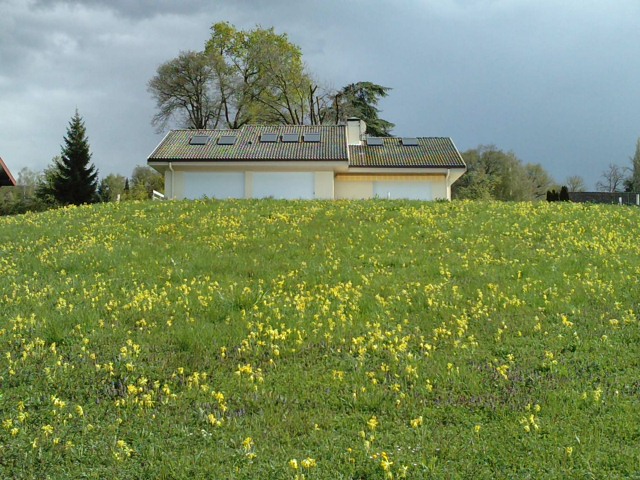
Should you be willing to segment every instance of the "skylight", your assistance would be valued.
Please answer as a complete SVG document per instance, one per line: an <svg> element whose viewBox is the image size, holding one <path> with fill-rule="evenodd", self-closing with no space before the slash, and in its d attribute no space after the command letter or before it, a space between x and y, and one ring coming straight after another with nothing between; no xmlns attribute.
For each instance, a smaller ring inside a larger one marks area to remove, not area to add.
<svg viewBox="0 0 640 480"><path fill-rule="evenodd" d="M264 143L273 143L277 142L277 139L278 135L274 133L262 133L260 137L260 141Z"/></svg>
<svg viewBox="0 0 640 480"><path fill-rule="evenodd" d="M211 137L204 135L196 135L192 137L191 138L189 142L190 145L206 145Z"/></svg>
<svg viewBox="0 0 640 480"><path fill-rule="evenodd" d="M283 134L282 137L282 141L286 143L297 143L299 140L299 134Z"/></svg>
<svg viewBox="0 0 640 480"><path fill-rule="evenodd" d="M305 133L303 137L304 142L316 143L320 142L321 137L321 133Z"/></svg>
<svg viewBox="0 0 640 480"><path fill-rule="evenodd" d="M418 146L418 139L416 138L410 138L406 137L401 139L402 145L407 146Z"/></svg>
<svg viewBox="0 0 640 480"><path fill-rule="evenodd" d="M221 136L218 140L218 145L233 145L235 144L237 140L237 136L233 135L223 135L225 136Z"/></svg>

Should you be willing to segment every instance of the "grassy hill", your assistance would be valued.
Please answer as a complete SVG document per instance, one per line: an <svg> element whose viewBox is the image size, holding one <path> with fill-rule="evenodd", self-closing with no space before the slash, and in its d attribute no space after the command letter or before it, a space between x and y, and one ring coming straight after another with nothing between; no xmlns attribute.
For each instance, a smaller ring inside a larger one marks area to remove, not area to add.
<svg viewBox="0 0 640 480"><path fill-rule="evenodd" d="M108 204L0 218L0 478L279 478L612 478L639 475L640 381L638 281L640 277L639 209L571 204L490 203L201 201L191 202Z"/></svg>

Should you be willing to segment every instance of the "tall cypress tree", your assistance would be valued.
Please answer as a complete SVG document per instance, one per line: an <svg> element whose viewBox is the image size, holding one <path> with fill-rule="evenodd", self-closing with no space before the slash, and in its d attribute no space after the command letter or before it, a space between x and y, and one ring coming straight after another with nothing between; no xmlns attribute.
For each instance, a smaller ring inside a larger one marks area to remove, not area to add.
<svg viewBox="0 0 640 480"><path fill-rule="evenodd" d="M84 122L76 109L76 111L69 124L62 148L61 156L57 161L55 167L55 174L51 185L55 199L63 205L73 204L78 205L86 203L93 203L97 201L98 172L96 168L91 162L91 155Z"/></svg>

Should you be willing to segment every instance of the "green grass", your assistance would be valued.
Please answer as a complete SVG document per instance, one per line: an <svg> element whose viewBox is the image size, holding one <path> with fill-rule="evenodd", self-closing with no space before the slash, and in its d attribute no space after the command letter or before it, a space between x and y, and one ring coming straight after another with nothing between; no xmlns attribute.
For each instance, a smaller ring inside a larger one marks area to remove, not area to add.
<svg viewBox="0 0 640 480"><path fill-rule="evenodd" d="M638 209L578 204L366 201L360 202L196 201L188 202L108 204L0 218L0 478L192 478L351 478L640 478L640 370Z"/></svg>

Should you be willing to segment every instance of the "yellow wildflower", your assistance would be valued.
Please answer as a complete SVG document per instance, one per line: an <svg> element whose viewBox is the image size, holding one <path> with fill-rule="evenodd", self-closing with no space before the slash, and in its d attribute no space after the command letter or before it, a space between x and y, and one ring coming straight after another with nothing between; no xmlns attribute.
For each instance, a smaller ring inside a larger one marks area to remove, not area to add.
<svg viewBox="0 0 640 480"><path fill-rule="evenodd" d="M302 467L308 469L313 468L317 466L317 463L315 459L308 457L301 461L301 463Z"/></svg>
<svg viewBox="0 0 640 480"><path fill-rule="evenodd" d="M374 416L370 418L367 423L368 427L372 430L375 430L379 425L379 421L378 421L376 416Z"/></svg>

